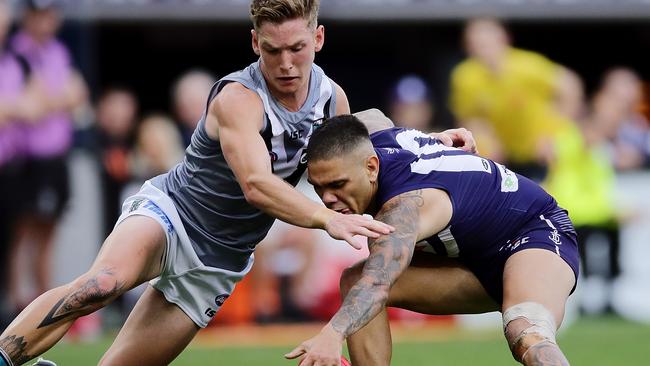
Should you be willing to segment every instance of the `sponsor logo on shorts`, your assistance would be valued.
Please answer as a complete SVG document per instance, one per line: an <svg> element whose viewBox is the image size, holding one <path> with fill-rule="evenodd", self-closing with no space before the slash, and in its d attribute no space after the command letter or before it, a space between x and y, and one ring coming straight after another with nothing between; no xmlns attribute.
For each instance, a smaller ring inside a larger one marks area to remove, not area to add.
<svg viewBox="0 0 650 366"><path fill-rule="evenodd" d="M216 310L211 308L207 308L204 313L206 315L210 317L210 318L214 317L217 311Z"/></svg>
<svg viewBox="0 0 650 366"><path fill-rule="evenodd" d="M530 237L523 237L518 239L514 242L511 242L511 240L508 240L505 245L500 248L499 251L506 250L512 251L519 247L520 245L528 243L530 239Z"/></svg>
<svg viewBox="0 0 650 366"><path fill-rule="evenodd" d="M217 306L221 307L227 299L229 296L229 294L222 294L215 297L215 302Z"/></svg>
<svg viewBox="0 0 650 366"><path fill-rule="evenodd" d="M174 230L173 225L169 219L163 211L156 205L152 202L151 201L147 201L143 207L148 209L153 212L164 222L166 226L167 232L171 234Z"/></svg>
<svg viewBox="0 0 650 366"><path fill-rule="evenodd" d="M229 294L220 294L214 298L214 302L215 302L217 308L221 307L229 297ZM217 312L217 309L214 309L210 307L208 307L204 312L204 314L211 318L215 316Z"/></svg>
<svg viewBox="0 0 650 366"><path fill-rule="evenodd" d="M132 203L129 209L129 212L132 212L138 209L145 200L143 199L135 199Z"/></svg>

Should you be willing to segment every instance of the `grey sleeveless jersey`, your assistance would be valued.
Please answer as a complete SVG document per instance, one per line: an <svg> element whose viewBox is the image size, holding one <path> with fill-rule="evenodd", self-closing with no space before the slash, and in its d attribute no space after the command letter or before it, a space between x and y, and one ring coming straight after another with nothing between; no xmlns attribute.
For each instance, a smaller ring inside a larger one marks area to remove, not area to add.
<svg viewBox="0 0 650 366"><path fill-rule="evenodd" d="M219 142L210 138L206 133L205 124L207 109L192 136L191 143L186 152L184 160L170 171L151 180L152 184L165 192L173 200L194 248L202 262L207 265L237 271L244 269L255 247L265 236L273 223L274 219L248 203L233 173L225 161ZM275 100L269 91L261 72L258 61L245 69L231 74L218 81L211 90L208 103L230 82L238 82L259 95L264 105L264 121L260 133L266 144L274 173L295 186L306 169L305 149L314 127L321 119L335 115L336 104L334 84L317 65L313 65L309 85L309 91L306 101L298 112L289 112Z"/></svg>

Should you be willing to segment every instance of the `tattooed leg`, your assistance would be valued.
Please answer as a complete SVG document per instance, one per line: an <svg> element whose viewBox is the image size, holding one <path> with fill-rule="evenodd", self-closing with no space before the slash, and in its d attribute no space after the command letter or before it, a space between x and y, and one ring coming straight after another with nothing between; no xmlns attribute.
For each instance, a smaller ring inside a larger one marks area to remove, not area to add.
<svg viewBox="0 0 650 366"><path fill-rule="evenodd" d="M564 260L553 251L541 249L532 248L523 250L512 255L505 263L503 277L503 286L504 291L502 308L505 334L509 345L515 359L525 365L569 365L567 359L555 342L555 333L563 321L566 301L575 283L575 276L572 270Z"/></svg>
<svg viewBox="0 0 650 366"><path fill-rule="evenodd" d="M40 296L21 313L0 337L0 347L16 366L28 361L51 348L65 333L77 318L95 311L104 306L126 290L124 282L118 281L112 268L105 268L92 275L83 276L69 285L53 289Z"/></svg>
<svg viewBox="0 0 650 366"><path fill-rule="evenodd" d="M16 365L20 365L25 362L29 361L33 357L23 353L26 346L26 342L25 342L23 337L9 336L11 337L6 337L0 340L0 349L2 350L3 356L5 356Z"/></svg>
<svg viewBox="0 0 650 366"><path fill-rule="evenodd" d="M38 328L44 327L69 317L78 317L92 312L102 307L111 300L121 293L125 283L115 280L115 269L107 269L103 269L97 274L85 282L82 286L66 297L59 300L51 309L47 315L39 325Z"/></svg>
<svg viewBox="0 0 650 366"><path fill-rule="evenodd" d="M522 318L511 321L504 331L514 358L518 361L527 366L541 366L545 365L562 366L568 366L569 363L564 355L553 339L551 339L537 332L531 323Z"/></svg>
<svg viewBox="0 0 650 366"><path fill-rule="evenodd" d="M132 216L120 223L106 240L95 262L90 270L69 284L51 290L38 297L20 314L0 336L0 348L4 349L16 364L38 356L49 349L59 341L77 318L95 311L106 305L127 290L160 274L166 242L166 235L164 230L156 220L145 216Z"/></svg>

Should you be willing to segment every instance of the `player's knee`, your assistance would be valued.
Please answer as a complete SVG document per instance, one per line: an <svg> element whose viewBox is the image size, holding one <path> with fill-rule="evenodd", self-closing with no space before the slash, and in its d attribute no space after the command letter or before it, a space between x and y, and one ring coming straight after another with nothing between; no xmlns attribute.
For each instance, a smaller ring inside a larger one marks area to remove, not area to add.
<svg viewBox="0 0 650 366"><path fill-rule="evenodd" d="M342 296L344 297L352 287L357 282L361 275L365 261L362 261L344 270L341 275L340 282L340 291Z"/></svg>
<svg viewBox="0 0 650 366"><path fill-rule="evenodd" d="M70 286L70 291L69 298L80 310L93 311L103 307L125 291L126 287L124 281L121 281L114 271L110 270L102 270L98 272L89 272L76 279Z"/></svg>
<svg viewBox="0 0 650 366"><path fill-rule="evenodd" d="M556 330L555 320L550 311L540 304L532 302L527 302L515 305L505 310L503 314L504 333L514 358L520 362L524 359L526 352L533 347L539 344L548 343L556 344L555 336Z"/></svg>

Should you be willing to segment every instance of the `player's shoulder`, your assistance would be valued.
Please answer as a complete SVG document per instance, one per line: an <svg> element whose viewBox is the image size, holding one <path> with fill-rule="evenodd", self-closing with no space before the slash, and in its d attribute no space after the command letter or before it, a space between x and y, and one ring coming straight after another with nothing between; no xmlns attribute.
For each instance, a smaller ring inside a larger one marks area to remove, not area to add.
<svg viewBox="0 0 650 366"><path fill-rule="evenodd" d="M399 131L404 130L401 128L395 127L392 127L379 130L370 134L370 139L374 147L395 147L399 145L397 145L396 136Z"/></svg>
<svg viewBox="0 0 650 366"><path fill-rule="evenodd" d="M244 108L254 108L255 106L262 105L261 99L257 93L238 82L229 82L221 88L210 104L218 108L232 108L237 109Z"/></svg>
<svg viewBox="0 0 650 366"><path fill-rule="evenodd" d="M553 62L543 55L534 51L515 48L511 48L509 52L508 56L511 62L521 66L536 66L541 64L546 65Z"/></svg>
<svg viewBox="0 0 650 366"><path fill-rule="evenodd" d="M451 76L452 82L456 84L473 84L475 80L485 74L485 67L478 61L472 58L468 58L456 65L452 71Z"/></svg>
<svg viewBox="0 0 650 366"><path fill-rule="evenodd" d="M209 110L212 115L219 117L220 121L230 120L237 121L240 117L254 115L263 113L263 104L258 94L237 82L230 82L222 88L210 103Z"/></svg>

